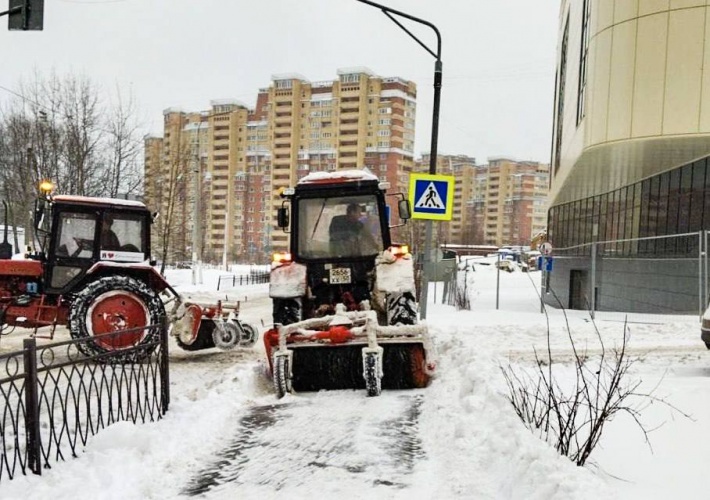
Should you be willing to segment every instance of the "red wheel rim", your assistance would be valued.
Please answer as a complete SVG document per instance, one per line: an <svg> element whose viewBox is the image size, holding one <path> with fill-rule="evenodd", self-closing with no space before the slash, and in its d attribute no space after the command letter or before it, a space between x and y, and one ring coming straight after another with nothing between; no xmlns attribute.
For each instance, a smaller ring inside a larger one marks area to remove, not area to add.
<svg viewBox="0 0 710 500"><path fill-rule="evenodd" d="M126 291L118 290L102 294L95 300L87 312L86 319L88 331L94 336L128 329L146 327L149 323L150 315L143 301L132 293ZM103 337L95 340L96 344L108 350L124 349L137 345L146 335L145 329L140 331Z"/></svg>

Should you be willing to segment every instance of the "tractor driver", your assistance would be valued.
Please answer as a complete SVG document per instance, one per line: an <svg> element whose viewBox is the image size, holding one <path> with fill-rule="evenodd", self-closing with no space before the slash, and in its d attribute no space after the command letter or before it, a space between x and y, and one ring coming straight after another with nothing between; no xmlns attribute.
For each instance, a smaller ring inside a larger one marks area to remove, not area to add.
<svg viewBox="0 0 710 500"><path fill-rule="evenodd" d="M100 245L101 249L106 250L120 250L121 245L118 238L111 228L113 224L114 220L112 215L105 215L103 221L101 229Z"/></svg>
<svg viewBox="0 0 710 500"><path fill-rule="evenodd" d="M359 246L357 254L362 255L366 255L373 252L377 252L377 243L370 230L361 220L362 211L360 207L357 203L350 203L346 210L346 216L351 229Z"/></svg>

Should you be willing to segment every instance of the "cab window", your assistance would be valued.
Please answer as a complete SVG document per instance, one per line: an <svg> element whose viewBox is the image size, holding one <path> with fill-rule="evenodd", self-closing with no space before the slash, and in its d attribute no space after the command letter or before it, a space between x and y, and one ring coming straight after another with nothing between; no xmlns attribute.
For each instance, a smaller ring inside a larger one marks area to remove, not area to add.
<svg viewBox="0 0 710 500"><path fill-rule="evenodd" d="M66 212L59 215L59 227L57 233L57 248L56 252L57 256L80 258L92 258L94 250L94 238L96 226L96 217L92 214Z"/></svg>

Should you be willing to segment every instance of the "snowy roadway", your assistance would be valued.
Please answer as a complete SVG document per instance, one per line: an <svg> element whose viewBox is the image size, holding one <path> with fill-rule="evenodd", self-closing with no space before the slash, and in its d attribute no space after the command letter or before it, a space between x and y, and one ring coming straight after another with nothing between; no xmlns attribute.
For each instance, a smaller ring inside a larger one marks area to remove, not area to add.
<svg viewBox="0 0 710 500"><path fill-rule="evenodd" d="M55 464L40 477L22 477L0 484L1 499L279 498L468 499L707 498L705 479L710 460L710 416L710 354L699 340L698 317L630 316L630 349L638 358L629 376L643 380L643 389L652 390L694 417L689 420L660 403L643 410L644 425L660 428L650 434L653 454L629 418L614 419L587 467L576 467L521 425L506 398L500 367L534 368L532 349L545 350L547 325L534 294L539 274L502 273L500 310L495 311L495 274L489 266L478 266L474 277L473 310L457 312L449 306L429 305L429 322L439 353L438 374L428 389L410 391L390 391L377 398L366 398L363 391L340 391L287 395L283 400L275 400L261 345L249 350L186 352L171 344L171 406L163 421L144 425L117 423L90 439L84 455ZM205 273L205 286L189 286L189 271L167 276L185 295L247 301L242 304L242 317L263 329L270 319L271 307L264 285L215 293L216 274ZM560 311L549 311L552 356L567 364L571 358L564 317ZM567 320L578 344L598 353L594 326L583 312L571 311ZM621 315L599 314L597 326L608 347L619 344L624 326Z"/></svg>

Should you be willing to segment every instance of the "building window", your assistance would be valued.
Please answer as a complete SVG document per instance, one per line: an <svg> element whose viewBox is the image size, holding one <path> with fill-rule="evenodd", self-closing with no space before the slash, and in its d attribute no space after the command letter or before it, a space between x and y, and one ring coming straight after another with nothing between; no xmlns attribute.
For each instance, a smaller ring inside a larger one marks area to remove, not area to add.
<svg viewBox="0 0 710 500"><path fill-rule="evenodd" d="M583 4L582 23L581 37L580 60L578 90L577 115L577 126L585 116L585 101L587 73L589 40L590 34L591 0L584 0Z"/></svg>
<svg viewBox="0 0 710 500"><path fill-rule="evenodd" d="M341 83L359 83L359 74L344 74L346 75L341 75Z"/></svg>
<svg viewBox="0 0 710 500"><path fill-rule="evenodd" d="M562 140L563 124L564 96L566 73L567 52L569 29L569 15L568 17L565 26L561 47L559 70L557 77L557 112L555 118L555 143L554 166L553 176L557 174L560 163L560 156Z"/></svg>

